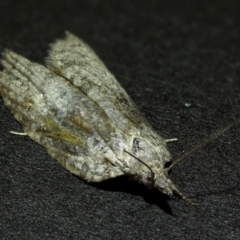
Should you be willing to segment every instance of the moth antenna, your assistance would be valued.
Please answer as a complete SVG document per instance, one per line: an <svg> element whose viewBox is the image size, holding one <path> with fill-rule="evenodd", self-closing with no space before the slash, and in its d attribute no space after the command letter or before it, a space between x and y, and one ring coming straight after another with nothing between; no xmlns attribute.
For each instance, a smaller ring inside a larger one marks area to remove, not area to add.
<svg viewBox="0 0 240 240"><path fill-rule="evenodd" d="M186 158L190 155L198 150L209 143L218 137L226 131L228 130L237 124L240 123L240 119L237 119L229 124L225 127L221 129L215 133L213 134L208 138L203 141L195 147L185 154L172 163L169 167L165 169L168 172L173 166Z"/></svg>
<svg viewBox="0 0 240 240"><path fill-rule="evenodd" d="M150 170L152 179L155 180L155 174L149 165L148 165L140 159L131 153L124 149L124 151L134 158L140 162L144 165Z"/></svg>
<svg viewBox="0 0 240 240"><path fill-rule="evenodd" d="M184 195L174 186L173 189L174 192L179 196L187 203L190 205L194 206L195 204L189 199Z"/></svg>

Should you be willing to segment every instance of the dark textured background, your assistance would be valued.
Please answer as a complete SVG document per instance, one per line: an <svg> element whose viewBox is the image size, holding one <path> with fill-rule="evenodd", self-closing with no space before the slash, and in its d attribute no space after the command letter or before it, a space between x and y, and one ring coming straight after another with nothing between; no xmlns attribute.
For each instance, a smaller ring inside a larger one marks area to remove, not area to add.
<svg viewBox="0 0 240 240"><path fill-rule="evenodd" d="M50 41L63 36L65 30L69 30L86 41L93 48L131 96L159 134L165 138L178 137L179 141L169 145L174 160L214 132L240 116L240 1L133 1L87 0L13 1L1 0L0 5L0 51L7 47L32 60L43 64ZM0 239L208 239L239 239L240 233L240 193L239 126L233 128L174 168L169 176L179 188L196 203L196 207L191 207L176 196L170 198L122 178L109 181L99 184L88 184L68 172L50 158L43 148L28 138L9 134L9 130L22 131L20 124L15 120L0 97Z"/></svg>

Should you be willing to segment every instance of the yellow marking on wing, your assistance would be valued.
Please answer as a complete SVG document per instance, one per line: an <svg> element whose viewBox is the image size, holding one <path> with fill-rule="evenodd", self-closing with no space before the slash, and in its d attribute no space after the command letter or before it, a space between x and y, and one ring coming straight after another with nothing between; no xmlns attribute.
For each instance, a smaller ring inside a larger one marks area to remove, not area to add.
<svg viewBox="0 0 240 240"><path fill-rule="evenodd" d="M89 126L87 122L82 119L79 115L69 115L69 118L68 116L67 120L72 123L79 128L80 128L80 130L88 134L92 134L93 133L93 129Z"/></svg>
<svg viewBox="0 0 240 240"><path fill-rule="evenodd" d="M46 118L44 122L46 130L41 130L37 132L39 132L43 135L47 137L49 137L61 140L74 144L80 144L82 143L79 138L75 137L69 130L69 129L64 128L56 123L52 120L50 118Z"/></svg>

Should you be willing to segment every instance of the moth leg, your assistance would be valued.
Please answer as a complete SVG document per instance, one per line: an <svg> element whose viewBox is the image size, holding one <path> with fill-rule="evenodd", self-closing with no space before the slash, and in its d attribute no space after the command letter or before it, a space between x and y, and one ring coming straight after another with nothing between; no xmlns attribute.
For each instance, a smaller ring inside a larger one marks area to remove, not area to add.
<svg viewBox="0 0 240 240"><path fill-rule="evenodd" d="M173 138L171 139L164 139L166 143L167 141L167 143L170 142L178 141L178 138Z"/></svg>
<svg viewBox="0 0 240 240"><path fill-rule="evenodd" d="M28 134L24 132L22 132L24 133L20 132L10 131L10 133L15 135L26 136Z"/></svg>

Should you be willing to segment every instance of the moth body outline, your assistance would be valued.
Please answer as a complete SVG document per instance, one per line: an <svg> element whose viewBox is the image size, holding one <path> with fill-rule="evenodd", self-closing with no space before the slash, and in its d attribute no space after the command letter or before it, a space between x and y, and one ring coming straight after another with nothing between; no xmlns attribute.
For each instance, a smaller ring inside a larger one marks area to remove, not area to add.
<svg viewBox="0 0 240 240"><path fill-rule="evenodd" d="M87 44L69 32L66 32L66 37L58 40L52 44L46 62L47 67L34 63L19 55L9 50L5 50L1 62L5 69L0 74L0 92L2 97L14 116L23 126L24 132L32 139L44 147L51 156L72 173L90 182L97 182L123 175L130 175L148 187L154 187L166 194L170 195L175 192L185 199L168 177L168 170L164 166L172 159L166 145L169 140L165 140L154 131L148 122L141 114L131 99L115 78ZM145 164L137 160L141 159ZM135 160L131 153L137 158Z"/></svg>

